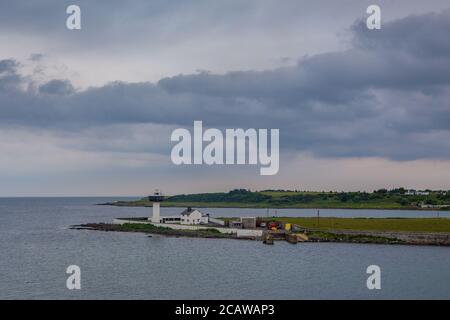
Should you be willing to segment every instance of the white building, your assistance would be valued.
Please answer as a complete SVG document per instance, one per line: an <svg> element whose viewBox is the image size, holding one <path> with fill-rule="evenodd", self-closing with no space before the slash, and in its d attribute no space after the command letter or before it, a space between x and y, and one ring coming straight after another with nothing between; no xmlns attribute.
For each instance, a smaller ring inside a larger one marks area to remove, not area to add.
<svg viewBox="0 0 450 320"><path fill-rule="evenodd" d="M426 191L421 191L411 190L407 190L405 193L405 195L420 195L427 196L431 193L430 192Z"/></svg>
<svg viewBox="0 0 450 320"><path fill-rule="evenodd" d="M180 223L183 224L187 225L204 224L208 224L209 222L209 215L203 213L196 209L189 208L185 210L179 215L181 216Z"/></svg>
<svg viewBox="0 0 450 320"><path fill-rule="evenodd" d="M153 209L153 216L148 219L154 223L172 224L195 225L200 225L200 224L204 225L208 224L222 226L226 225L224 220L218 219L213 218L208 215L210 214L205 214L200 211L196 209L188 208L182 212L178 215L168 216L159 216L159 206L155 209L157 210Z"/></svg>

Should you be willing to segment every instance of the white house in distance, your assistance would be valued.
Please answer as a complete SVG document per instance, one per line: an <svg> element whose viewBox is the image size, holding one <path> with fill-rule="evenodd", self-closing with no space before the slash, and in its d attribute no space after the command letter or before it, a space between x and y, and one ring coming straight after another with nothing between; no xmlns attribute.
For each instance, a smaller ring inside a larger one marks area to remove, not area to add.
<svg viewBox="0 0 450 320"><path fill-rule="evenodd" d="M189 207L178 215L168 216L159 216L159 210L154 211L153 216L149 219L154 223L172 224L193 225L216 225L223 226L225 225L225 221L218 219L213 218L208 214L203 213L197 209L193 209ZM155 218L155 211L157 215Z"/></svg>
<svg viewBox="0 0 450 320"><path fill-rule="evenodd" d="M200 211L196 209L189 207L178 215L170 216L160 216L160 203L166 200L159 190L156 190L154 194L148 197L147 199L153 203L152 211L152 215L147 219L153 223L173 224L192 225L206 225L210 224L223 226L225 223L223 220L211 218L209 214L205 214Z"/></svg>
<svg viewBox="0 0 450 320"><path fill-rule="evenodd" d="M430 192L426 191L420 191L412 190L408 190L403 194L408 195L418 195L427 196L431 193Z"/></svg>
<svg viewBox="0 0 450 320"><path fill-rule="evenodd" d="M209 222L209 214L205 214L196 209L188 208L187 209L183 211L180 215L180 224L192 225L199 224L208 224Z"/></svg>

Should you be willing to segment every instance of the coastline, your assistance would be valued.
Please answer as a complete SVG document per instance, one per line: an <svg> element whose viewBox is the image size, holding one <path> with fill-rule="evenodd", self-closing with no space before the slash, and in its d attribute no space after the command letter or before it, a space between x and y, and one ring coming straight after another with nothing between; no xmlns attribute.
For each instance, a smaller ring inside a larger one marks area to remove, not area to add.
<svg viewBox="0 0 450 320"><path fill-rule="evenodd" d="M301 241L301 243L341 243L364 244L403 245L430 246L450 246L450 233L425 233L403 232L366 231L354 230L325 230L303 229L303 234L307 236L307 240ZM89 223L85 224L69 226L72 230L85 230L111 232L119 232L142 233L146 234L150 236L154 234L172 237L207 238L243 240L262 240L255 237L238 237L233 234L227 234L219 232L213 228L208 228L204 230L178 230L167 227L160 227L150 224L139 224L127 223L122 225L109 223ZM287 240L283 234L283 237L275 237L274 240Z"/></svg>
<svg viewBox="0 0 450 320"><path fill-rule="evenodd" d="M245 240L256 240L252 237L240 237L230 234L226 234L214 231L212 228L206 231L180 230L170 229L172 228L157 227L150 224L143 225L141 224L125 224L123 225L111 223L85 223L87 224L75 225L70 226L69 229L76 230L89 230L93 231L116 232L141 233L150 235L154 234L172 237L204 238L228 239Z"/></svg>

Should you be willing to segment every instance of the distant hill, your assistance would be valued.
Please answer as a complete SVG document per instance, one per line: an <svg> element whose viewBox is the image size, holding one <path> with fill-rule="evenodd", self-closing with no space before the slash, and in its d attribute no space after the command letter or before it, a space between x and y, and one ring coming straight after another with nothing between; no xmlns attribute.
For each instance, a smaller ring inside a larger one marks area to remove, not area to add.
<svg viewBox="0 0 450 320"><path fill-rule="evenodd" d="M429 190L421 192L409 192L402 188L390 190L382 189L372 192L321 192L278 190L252 191L244 189L237 189L222 193L208 193L176 195L167 197L165 202L161 205L166 206L186 207L188 206L197 207L236 207L259 208L342 208L365 209L448 209L440 206L450 205L450 192L444 191L433 191ZM120 206L150 206L153 204L145 198L135 201L120 201L108 204Z"/></svg>

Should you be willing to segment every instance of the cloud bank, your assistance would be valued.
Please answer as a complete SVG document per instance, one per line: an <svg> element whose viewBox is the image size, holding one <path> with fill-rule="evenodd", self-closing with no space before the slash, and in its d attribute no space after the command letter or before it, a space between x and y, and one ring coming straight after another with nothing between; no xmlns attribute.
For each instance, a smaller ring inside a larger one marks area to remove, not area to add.
<svg viewBox="0 0 450 320"><path fill-rule="evenodd" d="M55 79L39 85L19 72L21 63L13 59L0 60L0 126L48 130L59 132L73 132L115 125L126 126L148 124L172 127L191 127L194 120L202 120L206 126L225 128L279 128L281 135L281 149L287 152L308 152L317 157L376 157L399 160L434 159L450 159L450 22L450 10L438 13L410 16L387 23L378 31L369 31L361 20L351 27L351 47L344 51L329 52L301 58L296 65L263 71L238 71L219 74L204 72L164 78L155 83L145 82L137 83L115 82L102 86L76 90L69 79ZM167 141L167 137L161 135L160 140Z"/></svg>

